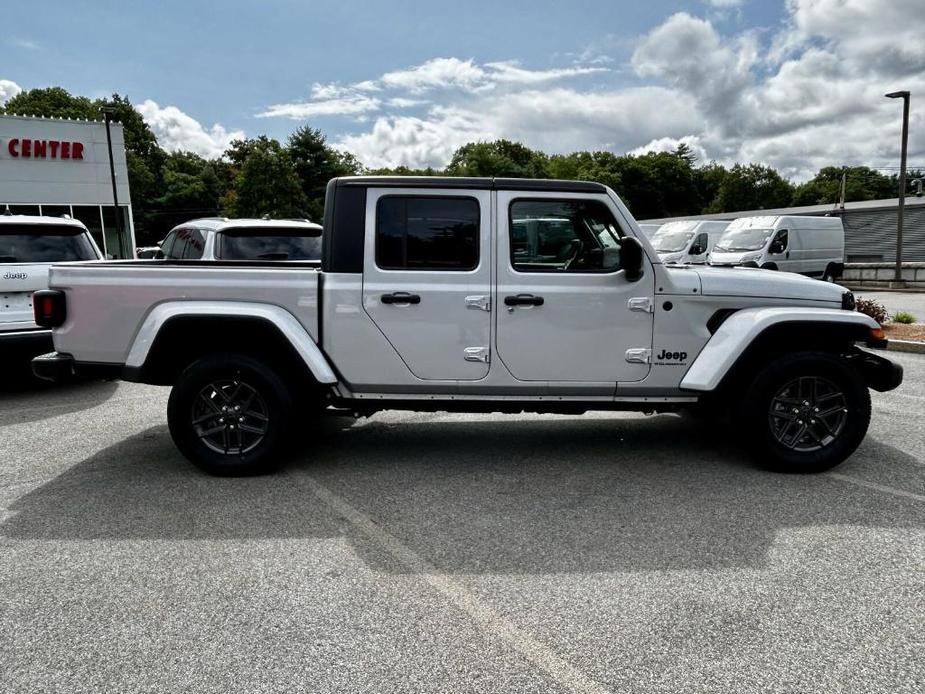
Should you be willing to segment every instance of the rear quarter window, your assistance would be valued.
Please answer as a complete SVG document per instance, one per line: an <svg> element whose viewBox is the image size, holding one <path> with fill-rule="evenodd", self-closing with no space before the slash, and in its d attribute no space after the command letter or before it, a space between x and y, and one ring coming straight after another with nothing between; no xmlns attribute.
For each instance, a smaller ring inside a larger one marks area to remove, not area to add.
<svg viewBox="0 0 925 694"><path fill-rule="evenodd" d="M86 233L83 229L67 225L0 224L0 263L46 263L91 260L99 259Z"/></svg>
<svg viewBox="0 0 925 694"><path fill-rule="evenodd" d="M221 231L216 246L216 257L225 260L263 260L316 261L321 259L321 229L313 229L262 227L258 228L238 228Z"/></svg>

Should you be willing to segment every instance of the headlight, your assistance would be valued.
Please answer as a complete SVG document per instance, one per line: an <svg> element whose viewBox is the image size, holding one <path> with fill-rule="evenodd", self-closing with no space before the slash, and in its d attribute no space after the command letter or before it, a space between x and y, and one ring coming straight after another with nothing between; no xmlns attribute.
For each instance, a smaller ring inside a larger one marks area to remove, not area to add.
<svg viewBox="0 0 925 694"><path fill-rule="evenodd" d="M761 253L753 253L746 255L742 256L740 262L744 263L751 262L755 262L759 260L761 256Z"/></svg>

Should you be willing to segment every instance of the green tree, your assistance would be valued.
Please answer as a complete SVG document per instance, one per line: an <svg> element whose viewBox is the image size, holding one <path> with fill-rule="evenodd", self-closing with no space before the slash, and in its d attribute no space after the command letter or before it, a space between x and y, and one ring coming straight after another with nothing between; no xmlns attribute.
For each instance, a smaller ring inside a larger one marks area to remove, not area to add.
<svg viewBox="0 0 925 694"><path fill-rule="evenodd" d="M287 141L287 149L300 182L307 204L308 213L314 220L320 220L323 214L325 193L328 181L335 177L359 174L364 168L352 154L341 152L327 145L325 136L320 130L302 126L291 134Z"/></svg>
<svg viewBox="0 0 925 694"><path fill-rule="evenodd" d="M490 177L549 178L548 167L548 157L544 153L533 150L521 144L502 139L491 142L479 142L466 144L457 149L445 171L446 175L457 176Z"/></svg>
<svg viewBox="0 0 925 694"><path fill-rule="evenodd" d="M663 152L651 152L638 156L626 156L618 158L621 183L617 191L637 219L646 219L689 214L699 211L699 196L694 180L693 170L689 161L673 153Z"/></svg>
<svg viewBox="0 0 925 694"><path fill-rule="evenodd" d="M74 96L61 87L48 87L25 90L8 100L4 106L0 107L0 113L62 118L95 120L100 118L99 107L99 102L82 96Z"/></svg>
<svg viewBox="0 0 925 694"><path fill-rule="evenodd" d="M890 177L866 166L855 167L824 167L811 179L796 187L794 194L794 205L836 204L840 200L842 177L845 177L845 202L889 198L897 196L897 185Z"/></svg>
<svg viewBox="0 0 925 694"><path fill-rule="evenodd" d="M236 152L247 151L236 171L233 190L224 196L223 205L232 217L260 217L266 215L278 218L303 217L306 213L308 201L302 189L302 185L288 151L277 140L262 135L237 147L233 146Z"/></svg>
<svg viewBox="0 0 925 694"><path fill-rule="evenodd" d="M793 185L772 168L758 164L737 164L730 169L720 185L714 200L708 208L708 212L728 212L778 208L790 205L793 197Z"/></svg>
<svg viewBox="0 0 925 694"><path fill-rule="evenodd" d="M710 208L712 204L715 200L720 188L728 173L727 169L714 161L700 167L693 169L694 184L698 195L701 213L706 213Z"/></svg>

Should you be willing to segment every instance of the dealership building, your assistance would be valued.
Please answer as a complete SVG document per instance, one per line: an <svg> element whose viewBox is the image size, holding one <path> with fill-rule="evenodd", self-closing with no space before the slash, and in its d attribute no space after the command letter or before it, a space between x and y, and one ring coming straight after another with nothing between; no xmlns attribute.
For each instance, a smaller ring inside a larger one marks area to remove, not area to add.
<svg viewBox="0 0 925 694"><path fill-rule="evenodd" d="M117 221L105 122L42 118L13 115L0 115L0 215L7 209L13 214L56 216L67 215L84 223L104 253L114 258L134 258L135 240L122 125L116 122L109 124L121 229Z"/></svg>

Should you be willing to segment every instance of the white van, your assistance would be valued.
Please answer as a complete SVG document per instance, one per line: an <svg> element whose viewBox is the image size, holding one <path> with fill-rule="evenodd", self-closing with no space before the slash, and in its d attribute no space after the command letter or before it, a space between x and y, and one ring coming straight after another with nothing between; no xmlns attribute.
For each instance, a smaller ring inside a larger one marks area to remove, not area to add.
<svg viewBox="0 0 925 694"><path fill-rule="evenodd" d="M709 259L710 265L723 266L745 266L799 273L833 282L841 276L844 268L844 229L840 218L811 216L757 216L735 219L728 227L714 247Z"/></svg>
<svg viewBox="0 0 925 694"><path fill-rule="evenodd" d="M664 223L650 240L663 263L696 264L706 264L709 253L728 225L729 221L701 220L682 220Z"/></svg>

